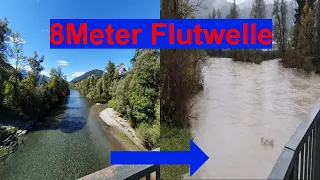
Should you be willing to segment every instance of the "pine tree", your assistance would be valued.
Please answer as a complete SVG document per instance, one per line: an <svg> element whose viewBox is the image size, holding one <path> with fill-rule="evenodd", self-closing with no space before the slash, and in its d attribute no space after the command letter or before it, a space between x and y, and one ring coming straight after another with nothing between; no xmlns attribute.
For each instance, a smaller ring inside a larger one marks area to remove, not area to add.
<svg viewBox="0 0 320 180"><path fill-rule="evenodd" d="M286 22L287 10L287 6L285 0L281 0L281 2L278 1L280 0L274 0L273 15L275 20L274 21L274 36L276 41L279 46L279 49L281 53L282 60L285 62L286 60L286 56L287 36L287 26Z"/></svg>
<svg viewBox="0 0 320 180"><path fill-rule="evenodd" d="M314 37L313 32L313 24L314 26L313 17L313 13L311 9L308 4L306 4L303 10L301 19L301 23L299 31L298 41L297 48L299 54L298 61L298 68L304 69L309 72L312 70L312 60L311 55L312 57L313 37Z"/></svg>
<svg viewBox="0 0 320 180"><path fill-rule="evenodd" d="M297 6L297 8L295 8L294 21L295 27L294 25L293 36L293 47L296 47L298 42L299 30L301 22L301 19L306 2L311 9L312 10L314 6L314 2L317 0L296 0Z"/></svg>
<svg viewBox="0 0 320 180"><path fill-rule="evenodd" d="M238 9L237 11L237 6L235 2L235 0L234 1L230 9L229 16L228 14L227 18L232 19L237 19L239 16ZM233 50L231 51L233 60L238 61L238 52L237 50Z"/></svg>
<svg viewBox="0 0 320 180"><path fill-rule="evenodd" d="M280 49L282 52L282 56L284 61L286 61L286 56L287 40L287 24L286 19L287 21L287 13L288 13L286 1L285 0L281 0L280 9L281 25L281 31L280 29L281 36Z"/></svg>
<svg viewBox="0 0 320 180"><path fill-rule="evenodd" d="M252 9L250 15L251 18L258 19L264 19L266 16L266 5L265 0L254 0L252 3Z"/></svg>
<svg viewBox="0 0 320 180"><path fill-rule="evenodd" d="M264 19L266 16L266 5L265 0L254 0L252 3L252 9L250 14L250 18L257 19ZM244 50L243 53L246 57L244 58L248 61L258 63L262 62L262 59L261 50Z"/></svg>
<svg viewBox="0 0 320 180"><path fill-rule="evenodd" d="M34 55L34 56L27 59L30 67L32 71L28 73L31 74L29 73L34 73L33 85L36 86L37 82L39 78L39 75L42 70L44 70L43 66L40 64L42 64L44 60L44 56L43 55L40 59L38 54L35 50Z"/></svg>
<svg viewBox="0 0 320 180"><path fill-rule="evenodd" d="M8 26L8 20L6 19L2 20L0 20L0 64L4 63L2 62L7 62L8 48L9 44L8 46L9 37L11 33L11 31L9 27Z"/></svg>
<svg viewBox="0 0 320 180"><path fill-rule="evenodd" d="M316 38L317 36L316 42L315 51L317 54L317 56L320 56L320 0L318 0L316 7L316 18L317 16L316 21Z"/></svg>
<svg viewBox="0 0 320 180"><path fill-rule="evenodd" d="M295 8L295 12L296 12L294 16L295 18L295 24L297 25L301 23L301 18L303 11L304 8L307 1L308 6L312 9L313 7L313 5L316 0L296 0L298 6L296 10Z"/></svg>
<svg viewBox="0 0 320 180"><path fill-rule="evenodd" d="M222 13L220 9L218 9L217 12L217 19L222 19ZM222 53L222 51L223 50L219 49L217 51L217 56L220 57L221 57Z"/></svg>
<svg viewBox="0 0 320 180"><path fill-rule="evenodd" d="M216 19L216 11L214 7L211 13L211 14L208 15L208 18L211 19Z"/></svg>
<svg viewBox="0 0 320 180"><path fill-rule="evenodd" d="M11 41L13 42L13 46L11 52L12 52L11 56L15 61L14 81L14 85L13 83L14 89L14 96L15 98L18 92L18 85L20 78L20 70L24 67L26 58L23 54L23 46L24 42L22 38L21 39L20 34L19 32L15 32L11 37Z"/></svg>
<svg viewBox="0 0 320 180"><path fill-rule="evenodd" d="M220 9L218 9L217 12L217 19L222 19L222 13Z"/></svg>
<svg viewBox="0 0 320 180"><path fill-rule="evenodd" d="M227 15L227 18L230 19L236 19L240 16L239 15L236 3L235 4L235 0L234 1L230 9L229 15Z"/></svg>

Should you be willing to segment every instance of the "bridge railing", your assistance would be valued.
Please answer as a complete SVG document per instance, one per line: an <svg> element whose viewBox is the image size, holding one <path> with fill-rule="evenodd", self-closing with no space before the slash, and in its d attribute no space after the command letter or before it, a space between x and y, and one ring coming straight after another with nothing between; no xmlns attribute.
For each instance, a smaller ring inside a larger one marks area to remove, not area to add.
<svg viewBox="0 0 320 180"><path fill-rule="evenodd" d="M78 180L138 180L142 179L149 180L160 180L160 165L114 165L88 175L81 178ZM159 147L158 149L152 150L155 151L160 151Z"/></svg>
<svg viewBox="0 0 320 180"><path fill-rule="evenodd" d="M91 174L81 178L78 180L138 180L142 179L151 180L151 179L156 180L160 180L160 165L114 165Z"/></svg>
<svg viewBox="0 0 320 180"><path fill-rule="evenodd" d="M296 131L289 140L285 146L270 174L269 175L268 179L319 179L320 177L320 113L320 100L319 98L309 115L307 120L303 121L299 126Z"/></svg>

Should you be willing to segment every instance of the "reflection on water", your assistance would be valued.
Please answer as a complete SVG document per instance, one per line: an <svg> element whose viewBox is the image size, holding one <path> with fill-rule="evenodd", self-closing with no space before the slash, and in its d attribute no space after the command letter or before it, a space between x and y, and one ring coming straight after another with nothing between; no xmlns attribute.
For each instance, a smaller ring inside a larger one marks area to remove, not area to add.
<svg viewBox="0 0 320 180"><path fill-rule="evenodd" d="M23 145L19 146L18 151L9 156L4 162L0 164L0 179L75 179L104 168L110 165L109 155L111 150L118 149L123 149L123 147L105 131L105 127L99 116L99 112L105 108L105 105L95 105L82 97L77 91L71 91L71 94L66 103L62 105L40 124L32 132L27 134Z"/></svg>
<svg viewBox="0 0 320 180"><path fill-rule="evenodd" d="M285 144L293 133L301 121L307 118L307 115L320 95L320 77L316 75L308 75L284 68L275 60L264 62L260 65L238 62L234 62L229 59L216 59L212 58L205 62L203 68L202 72L204 80L204 90L195 97L193 109L193 116L197 116L197 120L193 120L192 132L196 142L210 158L198 172L192 178L267 178Z"/></svg>

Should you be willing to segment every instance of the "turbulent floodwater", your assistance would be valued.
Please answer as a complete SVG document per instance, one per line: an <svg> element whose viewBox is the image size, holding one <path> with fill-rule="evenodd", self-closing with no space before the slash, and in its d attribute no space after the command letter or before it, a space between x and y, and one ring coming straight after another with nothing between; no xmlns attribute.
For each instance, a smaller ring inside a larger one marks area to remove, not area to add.
<svg viewBox="0 0 320 180"><path fill-rule="evenodd" d="M248 178L264 179L267 178L286 143L294 132L297 127L307 116L313 105L320 96L320 77L317 75L307 75L291 69L285 69L275 60L264 62L260 65L248 63L234 62L229 59L219 59L211 58L206 61L202 69L202 73L204 82L204 90L195 97L194 104L192 108L192 114L198 118L192 121L192 132L196 143L210 158L193 177L194 179L205 178L227 178L231 179ZM273 146L269 143L263 143L261 138L275 141Z"/></svg>
<svg viewBox="0 0 320 180"><path fill-rule="evenodd" d="M120 149L124 149L108 132L108 128L104 125L99 116L99 112L107 107L103 105L93 105L93 103L85 99L76 91L72 91L66 102L58 110L53 112L42 124L38 124L34 130L26 135L24 143L18 147L18 151L9 156L3 163L0 163L0 179L28 179L32 180L39 179L76 179L106 167L110 165L109 155L111 150Z"/></svg>

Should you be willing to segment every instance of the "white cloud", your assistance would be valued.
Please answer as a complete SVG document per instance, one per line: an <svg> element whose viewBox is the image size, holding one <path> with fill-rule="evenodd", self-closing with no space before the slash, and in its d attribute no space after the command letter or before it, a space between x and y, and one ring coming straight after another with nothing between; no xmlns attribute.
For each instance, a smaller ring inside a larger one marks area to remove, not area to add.
<svg viewBox="0 0 320 180"><path fill-rule="evenodd" d="M69 62L62 60L58 60L57 63L61 66L68 66L69 64Z"/></svg>
<svg viewBox="0 0 320 180"><path fill-rule="evenodd" d="M71 75L74 77L78 77L84 74L86 72L76 72Z"/></svg>
<svg viewBox="0 0 320 180"><path fill-rule="evenodd" d="M23 68L23 69L27 71L28 72L32 70L30 66L28 65Z"/></svg>
<svg viewBox="0 0 320 180"><path fill-rule="evenodd" d="M47 72L43 70L43 71L40 72L41 75L46 75L44 76L50 77L50 73Z"/></svg>

